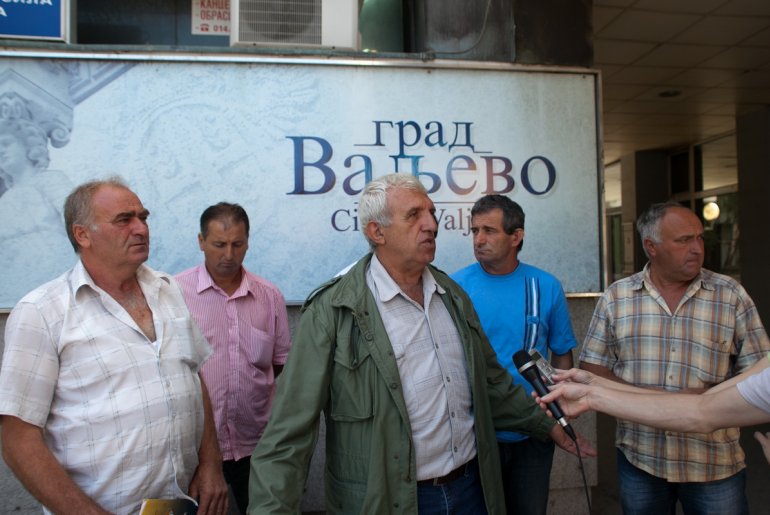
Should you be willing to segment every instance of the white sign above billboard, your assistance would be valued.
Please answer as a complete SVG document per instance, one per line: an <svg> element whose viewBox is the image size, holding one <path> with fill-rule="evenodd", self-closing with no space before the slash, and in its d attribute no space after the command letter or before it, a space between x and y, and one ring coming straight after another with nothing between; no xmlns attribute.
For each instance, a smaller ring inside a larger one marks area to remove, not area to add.
<svg viewBox="0 0 770 515"><path fill-rule="evenodd" d="M226 36L230 34L230 0L191 0L191 34L197 35Z"/></svg>

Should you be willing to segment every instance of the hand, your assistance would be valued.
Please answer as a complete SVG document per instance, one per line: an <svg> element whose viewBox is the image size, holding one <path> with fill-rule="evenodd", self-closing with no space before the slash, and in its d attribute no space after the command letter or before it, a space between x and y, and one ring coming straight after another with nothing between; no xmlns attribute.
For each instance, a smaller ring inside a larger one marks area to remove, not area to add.
<svg viewBox="0 0 770 515"><path fill-rule="evenodd" d="M567 418L576 418L583 413L591 409L586 398L591 386L579 383L565 382L561 382L551 387L551 392L544 397L538 396L533 392L536 401L544 411L545 410L551 417L552 415L548 409L547 404L558 400L562 411Z"/></svg>
<svg viewBox="0 0 770 515"><path fill-rule="evenodd" d="M189 489L189 495L193 498L198 500L198 515L227 515L229 508L229 496L228 487L223 475L221 462L214 461L208 464L200 463L191 481Z"/></svg>
<svg viewBox="0 0 770 515"><path fill-rule="evenodd" d="M765 434L758 431L753 434L755 438L761 445L766 459L770 464L770 432Z"/></svg>
<svg viewBox="0 0 770 515"><path fill-rule="evenodd" d="M576 368L572 368L568 370L557 369L555 374L553 375L553 379L558 382L573 382L587 384L591 384L597 381L600 378L593 373L586 370Z"/></svg>
<svg viewBox="0 0 770 515"><path fill-rule="evenodd" d="M577 450L579 445L580 457L593 457L597 456L597 451L591 442L583 437L582 435L576 432L577 446L564 431L560 425L558 423L551 429L550 436L557 446L570 453L577 456Z"/></svg>

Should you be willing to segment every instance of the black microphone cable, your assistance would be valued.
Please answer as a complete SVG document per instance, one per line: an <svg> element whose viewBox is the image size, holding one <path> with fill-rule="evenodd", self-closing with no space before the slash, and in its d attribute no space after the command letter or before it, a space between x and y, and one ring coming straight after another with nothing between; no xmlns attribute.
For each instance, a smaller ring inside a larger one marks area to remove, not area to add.
<svg viewBox="0 0 770 515"><path fill-rule="evenodd" d="M592 508L589 490L584 465L583 463L579 445L576 438L574 441L576 447L577 455L579 462L579 466L582 477L584 488L588 509L588 514L592 513Z"/></svg>

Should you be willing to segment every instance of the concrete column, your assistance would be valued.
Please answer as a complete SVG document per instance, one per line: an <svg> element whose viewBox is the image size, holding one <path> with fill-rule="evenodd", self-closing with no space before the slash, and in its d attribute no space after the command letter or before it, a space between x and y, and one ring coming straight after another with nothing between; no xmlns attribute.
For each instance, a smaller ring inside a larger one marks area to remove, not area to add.
<svg viewBox="0 0 770 515"><path fill-rule="evenodd" d="M738 167L738 206L741 237L739 241L741 282L755 302L766 328L770 323L770 284L767 280L767 269L770 262L770 241L768 237L768 223L770 217L767 213L768 203L770 196L770 107L765 107L759 110L736 118L737 159Z"/></svg>

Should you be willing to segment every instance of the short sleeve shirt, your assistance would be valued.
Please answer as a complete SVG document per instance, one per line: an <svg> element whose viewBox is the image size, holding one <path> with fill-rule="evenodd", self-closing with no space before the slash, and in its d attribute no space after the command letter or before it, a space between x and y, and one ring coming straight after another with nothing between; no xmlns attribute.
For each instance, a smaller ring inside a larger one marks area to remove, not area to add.
<svg viewBox="0 0 770 515"><path fill-rule="evenodd" d="M741 285L731 278L702 269L698 277L691 283L675 311L671 311L649 277L649 267L643 271L612 284L600 299L595 309L580 356L580 361L607 367L618 377L634 385L676 391L688 388L707 388L720 383L751 366L770 349L770 343L753 302ZM680 433L655 429L644 425L618 420L616 444L634 466L672 482L701 482L719 480L733 475L745 467L743 452L739 444L739 428L728 428L706 434Z"/></svg>
<svg viewBox="0 0 770 515"><path fill-rule="evenodd" d="M76 484L105 509L120 514L136 514L145 497L178 497L185 494L197 465L203 426L202 394L198 371L211 350L187 310L180 289L171 277L141 266L136 274L153 316L157 341L150 342L126 311L91 279L80 261L72 270L26 295L11 312L6 325L5 348L0 375L0 414L13 416L45 429L46 444Z"/></svg>
<svg viewBox="0 0 770 515"><path fill-rule="evenodd" d="M499 363L507 369L516 384L521 384L530 395L533 388L518 372L512 358L513 354L520 350L537 349L547 359L550 351L559 356L572 351L577 345L572 328L565 296L561 285L556 276L520 261L515 270L509 274L497 275L487 273L478 262L455 272L452 276L470 297L481 321L483 329L496 353ZM497 440L505 442L514 442L529 438L521 433L497 432Z"/></svg>

